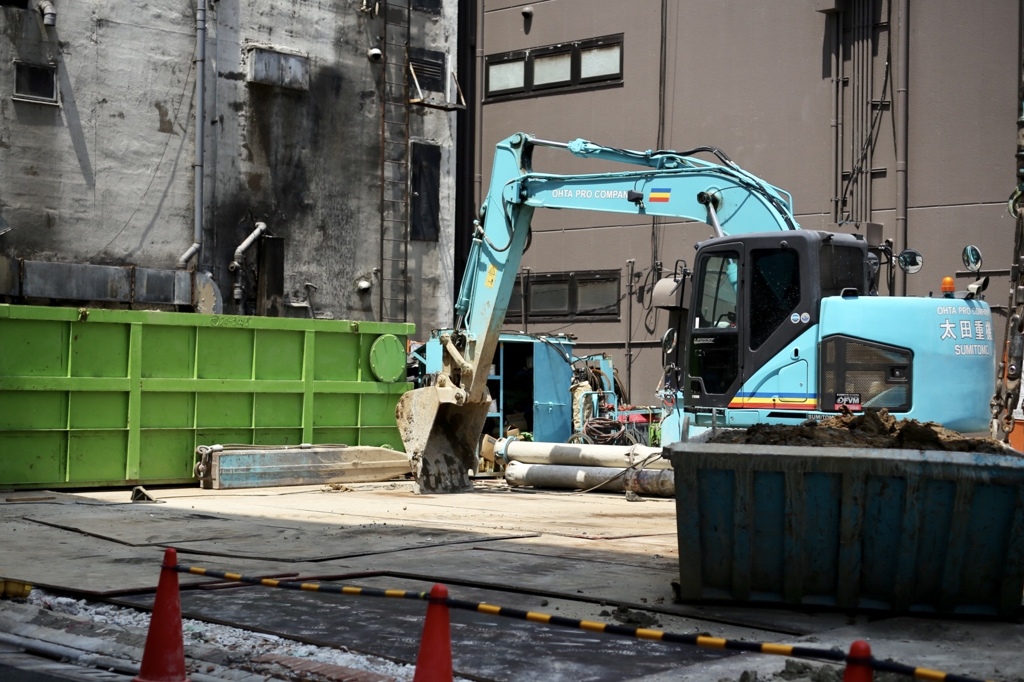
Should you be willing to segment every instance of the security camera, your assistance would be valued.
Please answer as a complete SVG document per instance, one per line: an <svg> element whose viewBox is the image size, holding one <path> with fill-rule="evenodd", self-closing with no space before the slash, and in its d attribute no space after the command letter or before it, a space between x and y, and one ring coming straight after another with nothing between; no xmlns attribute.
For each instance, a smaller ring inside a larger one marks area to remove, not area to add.
<svg viewBox="0 0 1024 682"><path fill-rule="evenodd" d="M374 47L367 50L367 56L370 61L375 62L381 61L383 57L382 51L378 48Z"/></svg>

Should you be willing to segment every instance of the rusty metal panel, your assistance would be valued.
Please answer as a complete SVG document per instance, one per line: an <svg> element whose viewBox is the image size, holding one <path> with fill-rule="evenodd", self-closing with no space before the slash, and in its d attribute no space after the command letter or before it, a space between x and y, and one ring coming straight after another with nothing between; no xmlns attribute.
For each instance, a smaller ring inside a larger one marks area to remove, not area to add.
<svg viewBox="0 0 1024 682"><path fill-rule="evenodd" d="M88 301L129 301L131 292L131 270L124 267L69 263L59 263L35 261L24 261L22 295L28 297Z"/></svg>
<svg viewBox="0 0 1024 682"><path fill-rule="evenodd" d="M19 273L19 262L11 257L0 255L0 295L5 296L19 296L21 292Z"/></svg>
<svg viewBox="0 0 1024 682"><path fill-rule="evenodd" d="M135 273L134 301L140 303L154 303L180 305L191 305L191 283L190 272L183 270L166 270L143 268L136 268Z"/></svg>
<svg viewBox="0 0 1024 682"><path fill-rule="evenodd" d="M202 488L215 489L385 481L411 474L411 460L402 452L380 447L350 447L336 445L332 446L267 447L200 446L197 450L197 474Z"/></svg>
<svg viewBox="0 0 1024 682"><path fill-rule="evenodd" d="M308 59L304 56L282 52L267 48L256 47L249 50L247 57L247 73L246 78L248 82L300 90L309 90L309 66Z"/></svg>

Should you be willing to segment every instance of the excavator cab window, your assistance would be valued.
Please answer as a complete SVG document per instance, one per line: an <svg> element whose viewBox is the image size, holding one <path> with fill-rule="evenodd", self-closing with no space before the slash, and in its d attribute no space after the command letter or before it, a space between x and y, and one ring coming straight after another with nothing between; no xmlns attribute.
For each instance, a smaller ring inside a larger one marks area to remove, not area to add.
<svg viewBox="0 0 1024 682"><path fill-rule="evenodd" d="M703 256L698 267L697 292L693 314L693 332L691 336L688 361L691 393L697 397L704 394L723 395L729 391L739 375L739 331L737 327L738 281L739 254L734 251L723 251Z"/></svg>
<svg viewBox="0 0 1024 682"><path fill-rule="evenodd" d="M735 327L737 303L737 282L738 276L737 259L734 254L713 255L705 261L701 274L699 303L695 320L695 328L722 328Z"/></svg>
<svg viewBox="0 0 1024 682"><path fill-rule="evenodd" d="M781 324L790 318L791 313L795 311L801 300L799 258L797 251L790 249L756 249L751 252L750 266L751 278L750 296L749 335L750 350L757 350Z"/></svg>

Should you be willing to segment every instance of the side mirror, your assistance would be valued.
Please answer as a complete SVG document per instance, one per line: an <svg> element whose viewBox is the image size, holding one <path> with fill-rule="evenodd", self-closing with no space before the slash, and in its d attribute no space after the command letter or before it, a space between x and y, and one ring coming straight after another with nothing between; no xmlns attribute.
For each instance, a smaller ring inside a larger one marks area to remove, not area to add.
<svg viewBox="0 0 1024 682"><path fill-rule="evenodd" d="M914 274L920 271L923 266L923 255L918 251L914 249L906 249L897 256L897 262L902 271L908 274Z"/></svg>
<svg viewBox="0 0 1024 682"><path fill-rule="evenodd" d="M967 270L976 273L980 271L982 266L982 255L980 249L972 244L964 247L962 254L962 262Z"/></svg>
<svg viewBox="0 0 1024 682"><path fill-rule="evenodd" d="M671 356L675 352L678 335L677 330L671 326L663 336L661 341L662 353L662 367L668 367Z"/></svg>

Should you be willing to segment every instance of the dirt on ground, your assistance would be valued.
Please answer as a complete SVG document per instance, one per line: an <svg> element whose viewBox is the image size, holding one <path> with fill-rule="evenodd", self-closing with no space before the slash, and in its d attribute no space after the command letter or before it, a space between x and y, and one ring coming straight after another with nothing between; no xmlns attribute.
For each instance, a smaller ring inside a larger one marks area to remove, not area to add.
<svg viewBox="0 0 1024 682"><path fill-rule="evenodd" d="M738 680L733 678L721 678L717 682L766 682L780 680L788 682L841 682L844 678L844 671L839 667L827 664L817 665L802 661L787 659L784 670L773 674L759 675L757 671L745 671L739 676ZM891 673L881 673L875 672L872 678L874 682L903 682L909 678Z"/></svg>
<svg viewBox="0 0 1024 682"><path fill-rule="evenodd" d="M848 411L821 421L809 420L798 426L788 426L757 424L745 430L724 430L710 439L712 443L898 449L953 451L1024 456L1001 442L992 438L970 437L945 428L934 422L920 422L916 420L896 420L886 409L870 410L857 414Z"/></svg>

